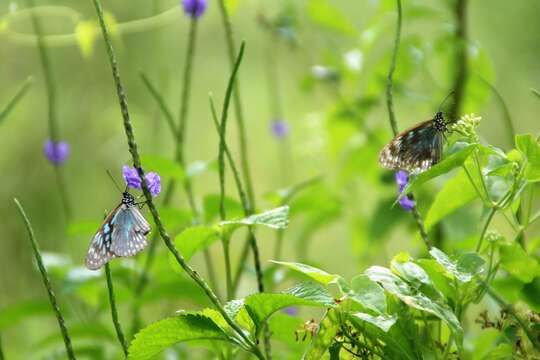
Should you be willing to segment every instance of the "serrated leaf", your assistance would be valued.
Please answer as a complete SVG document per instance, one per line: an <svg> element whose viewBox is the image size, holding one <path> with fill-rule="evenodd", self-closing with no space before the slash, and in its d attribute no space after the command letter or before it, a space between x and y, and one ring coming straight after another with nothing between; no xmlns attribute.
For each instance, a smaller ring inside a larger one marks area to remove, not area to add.
<svg viewBox="0 0 540 360"><path fill-rule="evenodd" d="M415 290L399 277L392 273L389 269L378 266L372 266L364 272L371 280L380 283L385 290L399 298L404 303L410 307L430 313L442 320L448 325L460 342L463 335L463 330L458 320L447 304L437 301L431 299L422 293Z"/></svg>
<svg viewBox="0 0 540 360"><path fill-rule="evenodd" d="M167 348L180 342L199 340L230 341L227 335L213 320L206 316L190 314L186 314L175 317L163 319L150 325L138 332L129 347L128 360L142 360L151 359L158 354Z"/></svg>
<svg viewBox="0 0 540 360"><path fill-rule="evenodd" d="M335 305L334 300L330 294L320 285L312 283L304 283L296 286L282 293L273 294L267 293L263 293L251 295L245 298L244 303L246 309L253 321L256 328L258 334L264 322L274 313L282 309L293 306L303 306L330 307Z"/></svg>
<svg viewBox="0 0 540 360"><path fill-rule="evenodd" d="M477 197L477 194L474 187L470 182L464 170L463 169L458 172L456 176L447 181L435 197L426 215L425 222L426 230L430 230L437 223L451 213L465 205Z"/></svg>
<svg viewBox="0 0 540 360"><path fill-rule="evenodd" d="M472 152L476 149L477 145L475 144L468 144L456 152L448 156L439 163L435 165L428 170L419 174L416 176L412 176L409 183L402 192L403 196L418 189L424 183L434 178L449 172L454 169L462 165Z"/></svg>
<svg viewBox="0 0 540 360"><path fill-rule="evenodd" d="M431 256L451 274L463 283L471 281L472 277L478 273L481 266L485 261L476 254L466 254L461 257L460 260L456 261L451 260L446 254L437 248L433 247L430 251Z"/></svg>
<svg viewBox="0 0 540 360"><path fill-rule="evenodd" d="M378 283L372 281L365 275L358 275L351 280L351 289L348 295L352 300L357 302L366 308L374 311L379 314L384 314L387 310L386 298L383 290Z"/></svg>
<svg viewBox="0 0 540 360"><path fill-rule="evenodd" d="M288 225L289 210L289 206L284 206L277 208L263 212L264 213L255 214L245 218L237 220L224 221L219 224L222 226L231 226L233 227L243 225L249 226L254 225L261 225L269 227L275 229L285 229Z"/></svg>
<svg viewBox="0 0 540 360"><path fill-rule="evenodd" d="M206 248L211 244L219 239L219 232L214 228L206 226L195 226L187 228L174 238L174 242L176 247L186 260L190 260L195 253Z"/></svg>
<svg viewBox="0 0 540 360"><path fill-rule="evenodd" d="M357 317L357 318L361 320L369 323L377 327L387 333L394 324L397 320L397 316L393 316L383 315L375 316L365 313L357 312L350 315Z"/></svg>
<svg viewBox="0 0 540 360"><path fill-rule="evenodd" d="M330 274L320 269L305 264L293 262L271 261L273 263L285 266L293 270L300 272L314 280L324 285L328 285L329 283L337 281L340 276L336 274Z"/></svg>
<svg viewBox="0 0 540 360"><path fill-rule="evenodd" d="M535 277L540 275L540 266L536 260L529 256L521 246L515 242L511 244L504 244L500 246L500 261L501 267L524 283L530 283Z"/></svg>
<svg viewBox="0 0 540 360"><path fill-rule="evenodd" d="M181 181L185 178L185 173L183 169L179 164L172 160L165 157L160 156L156 155L142 155L141 158L142 165L145 172L153 171L158 173L162 177L168 177L176 180Z"/></svg>

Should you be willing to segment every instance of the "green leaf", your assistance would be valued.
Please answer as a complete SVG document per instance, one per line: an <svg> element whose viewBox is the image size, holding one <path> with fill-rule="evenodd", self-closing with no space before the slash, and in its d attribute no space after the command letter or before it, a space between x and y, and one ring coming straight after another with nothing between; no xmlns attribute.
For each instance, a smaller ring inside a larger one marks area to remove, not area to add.
<svg viewBox="0 0 540 360"><path fill-rule="evenodd" d="M99 34L99 27L95 21L90 20L88 21L79 21L75 28L75 37L80 50L84 58L88 58L92 56L96 39Z"/></svg>
<svg viewBox="0 0 540 360"><path fill-rule="evenodd" d="M141 158L142 165L145 172L153 171L158 173L162 177L167 177L181 181L185 178L185 174L183 168L179 164L172 160L161 156L155 155L142 155Z"/></svg>
<svg viewBox="0 0 540 360"><path fill-rule="evenodd" d="M430 230L437 223L451 213L465 205L476 198L477 194L474 187L470 182L464 170L462 168L453 179L448 180L437 194L430 207L425 219L426 230Z"/></svg>
<svg viewBox="0 0 540 360"><path fill-rule="evenodd" d="M365 313L357 312L350 315L357 317L357 318L361 320L369 323L377 327L383 331L388 332L392 326L397 322L397 316L380 315L376 317Z"/></svg>
<svg viewBox="0 0 540 360"><path fill-rule="evenodd" d="M498 345L486 355L483 359L488 360L501 360L514 359L514 352L512 344L502 343Z"/></svg>
<svg viewBox="0 0 540 360"><path fill-rule="evenodd" d="M244 305L255 325L258 333L259 333L264 322L273 314L279 310L292 306L302 306L331 307L335 306L334 300L327 290L315 283L302 283L282 293L273 294L267 293L262 293L251 295L245 298Z"/></svg>
<svg viewBox="0 0 540 360"><path fill-rule="evenodd" d="M380 283L385 290L399 298L404 303L410 307L430 313L442 320L446 323L458 339L458 343L462 340L463 331L459 322L455 315L448 306L449 305L440 302L436 302L420 292L415 291L404 281L386 268L378 266L372 266L364 272L371 280Z"/></svg>
<svg viewBox="0 0 540 360"><path fill-rule="evenodd" d="M430 251L431 256L451 274L463 283L471 281L472 277L478 273L481 269L481 266L486 262L475 253L465 254L457 261L452 261L444 252L434 247Z"/></svg>
<svg viewBox="0 0 540 360"><path fill-rule="evenodd" d="M428 170L412 177L409 183L402 192L403 196L418 189L424 183L434 178L449 172L454 169L462 165L472 152L477 148L477 144L468 144L456 152L448 156L439 163L435 165Z"/></svg>
<svg viewBox="0 0 540 360"><path fill-rule="evenodd" d="M519 244L515 243L510 244L505 244L500 246L500 261L501 267L524 283L530 283L536 276L540 275L540 266L537 261L528 255Z"/></svg>
<svg viewBox="0 0 540 360"><path fill-rule="evenodd" d="M535 181L540 181L540 145L532 135L528 134L524 135L516 135L515 141L517 149L527 158L527 167L525 171L525 178L530 181L537 182Z"/></svg>
<svg viewBox="0 0 540 360"><path fill-rule="evenodd" d="M216 228L204 226L196 226L187 228L174 238L174 244L187 261L197 252L207 247L214 242L219 239L219 234Z"/></svg>
<svg viewBox="0 0 540 360"><path fill-rule="evenodd" d="M309 0L307 7L307 12L312 21L322 27L349 36L355 36L359 33L348 18L328 0Z"/></svg>
<svg viewBox="0 0 540 360"><path fill-rule="evenodd" d="M233 228L241 225L261 225L269 227L275 229L285 229L288 225L289 210L289 206L283 206L278 208L272 209L259 214L255 214L243 219L227 221L224 221L220 223L221 226L225 226L232 225Z"/></svg>
<svg viewBox="0 0 540 360"><path fill-rule="evenodd" d="M167 318L159 321L150 325L138 332L129 347L129 360L142 360L151 359L162 351L171 346L180 342L200 340L231 341L225 332L212 320L208 317L200 315L190 314L186 314L177 317Z"/></svg>
<svg viewBox="0 0 540 360"><path fill-rule="evenodd" d="M374 311L378 314L385 314L387 310L386 298L383 289L377 283L372 281L365 275L358 275L351 280L351 290L348 295L353 300L357 302L366 308Z"/></svg>
<svg viewBox="0 0 540 360"><path fill-rule="evenodd" d="M192 221L192 215L190 211L183 209L168 207L160 207L160 217L163 224L170 232L175 233L181 230L187 226L191 225Z"/></svg>
<svg viewBox="0 0 540 360"><path fill-rule="evenodd" d="M270 261L276 264L283 265L293 270L300 272L314 280L324 285L328 285L328 284L336 281L340 276L336 274L330 274L320 269L304 264L300 263L292 262Z"/></svg>

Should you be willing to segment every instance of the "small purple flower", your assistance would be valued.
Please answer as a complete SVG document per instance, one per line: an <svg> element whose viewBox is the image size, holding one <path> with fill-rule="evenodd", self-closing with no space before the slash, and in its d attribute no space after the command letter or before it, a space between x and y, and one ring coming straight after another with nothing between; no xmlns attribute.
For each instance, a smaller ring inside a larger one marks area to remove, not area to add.
<svg viewBox="0 0 540 360"><path fill-rule="evenodd" d="M407 172L402 170L401 170L395 173L396 184L397 182L399 189L399 194L400 196L408 183L408 180L409 176ZM415 201L411 199L408 195L404 195L399 201L400 206L404 209L404 210L409 211L413 209L415 205Z"/></svg>
<svg viewBox="0 0 540 360"><path fill-rule="evenodd" d="M140 190L142 189L142 183L140 178L136 169L125 165L122 168L123 177L128 187ZM149 190L153 197L157 196L161 191L161 184L160 177L157 173L153 172L149 172L145 174L145 179Z"/></svg>
<svg viewBox="0 0 540 360"><path fill-rule="evenodd" d="M44 145L44 153L49 162L57 166L63 164L67 159L69 155L70 151L70 147L68 143L60 141L58 142L54 142L50 140L47 140Z"/></svg>
<svg viewBox="0 0 540 360"><path fill-rule="evenodd" d="M184 9L184 12L189 16L194 19L199 18L205 12L207 5L207 0L182 0L182 4Z"/></svg>
<svg viewBox="0 0 540 360"><path fill-rule="evenodd" d="M290 316L297 316L298 314L298 308L294 306L289 306L291 307L287 307L283 309L282 308L282 312Z"/></svg>
<svg viewBox="0 0 540 360"><path fill-rule="evenodd" d="M289 125L285 120L281 119L274 119L271 125L271 130L274 136L279 139L282 139L288 136L289 132Z"/></svg>

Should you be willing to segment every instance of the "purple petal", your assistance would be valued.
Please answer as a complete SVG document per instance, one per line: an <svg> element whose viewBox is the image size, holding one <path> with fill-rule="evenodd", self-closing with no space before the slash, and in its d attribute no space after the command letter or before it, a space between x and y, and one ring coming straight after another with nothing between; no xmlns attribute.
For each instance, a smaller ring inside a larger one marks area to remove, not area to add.
<svg viewBox="0 0 540 360"><path fill-rule="evenodd" d="M410 199L407 195L406 195L399 200L399 204L404 210L409 211L413 209L415 205L415 201Z"/></svg>
<svg viewBox="0 0 540 360"><path fill-rule="evenodd" d="M137 189L141 190L141 181L136 169L130 167L126 165L125 164L122 168L123 177L126 184L129 188Z"/></svg>
<svg viewBox="0 0 540 360"><path fill-rule="evenodd" d="M407 185L409 176L407 172L402 170L400 170L395 173L395 179L400 188L400 193L406 185Z"/></svg>
<svg viewBox="0 0 540 360"><path fill-rule="evenodd" d="M47 140L44 145L44 153L49 162L55 165L62 165L68 158L70 151L69 143L60 141L61 142L54 142L50 140Z"/></svg>
<svg viewBox="0 0 540 360"><path fill-rule="evenodd" d="M207 7L207 0L182 0L182 5L186 14L187 15L194 19L198 18L202 15L203 15Z"/></svg>
<svg viewBox="0 0 540 360"><path fill-rule="evenodd" d="M150 173L145 174L145 179L147 183L149 190L153 197L156 197L161 191L161 184L160 177L157 173L153 172L148 172Z"/></svg>
<svg viewBox="0 0 540 360"><path fill-rule="evenodd" d="M298 314L298 308L294 306L290 306L292 307L287 307L283 309L282 308L282 312L291 316L297 316Z"/></svg>

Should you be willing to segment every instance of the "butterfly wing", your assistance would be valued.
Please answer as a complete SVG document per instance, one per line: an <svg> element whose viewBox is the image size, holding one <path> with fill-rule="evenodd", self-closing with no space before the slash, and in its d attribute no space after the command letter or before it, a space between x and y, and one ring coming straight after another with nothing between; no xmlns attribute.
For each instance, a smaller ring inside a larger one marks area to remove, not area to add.
<svg viewBox="0 0 540 360"><path fill-rule="evenodd" d="M119 205L115 210L111 212L103 222L91 242L87 254L85 262L88 269L93 270L97 270L110 260L116 256L111 250L112 244L112 236L113 228L112 223L120 207Z"/></svg>
<svg viewBox="0 0 540 360"><path fill-rule="evenodd" d="M120 208L117 215L113 220L112 242L111 251L117 256L132 256L143 250L148 244L148 243L145 237L150 231L150 226L144 217L136 206L127 206L123 204Z"/></svg>
<svg viewBox="0 0 540 360"><path fill-rule="evenodd" d="M442 132L436 130L434 120L428 120L418 125L399 134L381 150L379 161L383 167L394 170L404 170L413 174L425 171L440 161L442 153L443 137Z"/></svg>

